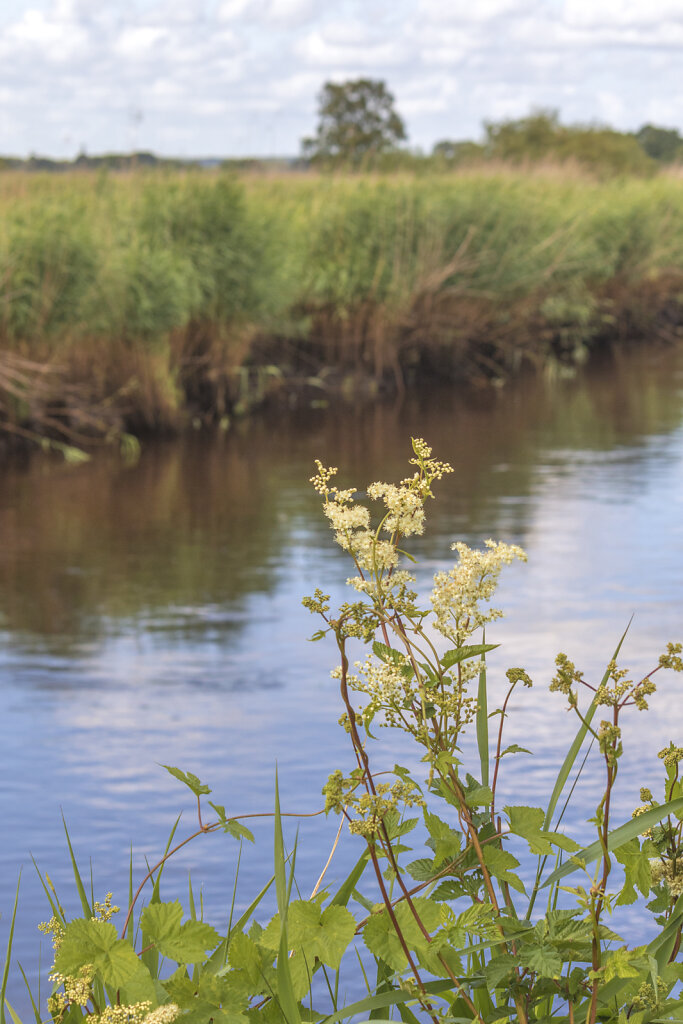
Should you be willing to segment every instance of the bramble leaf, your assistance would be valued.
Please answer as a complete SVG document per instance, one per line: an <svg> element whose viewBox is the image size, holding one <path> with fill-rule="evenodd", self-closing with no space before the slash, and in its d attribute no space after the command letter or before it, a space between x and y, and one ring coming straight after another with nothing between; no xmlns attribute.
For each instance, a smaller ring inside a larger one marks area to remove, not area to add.
<svg viewBox="0 0 683 1024"><path fill-rule="evenodd" d="M522 946L518 951L517 956L520 963L534 971L541 977L556 978L560 977L562 970L562 960L558 952L552 945L530 943Z"/></svg>

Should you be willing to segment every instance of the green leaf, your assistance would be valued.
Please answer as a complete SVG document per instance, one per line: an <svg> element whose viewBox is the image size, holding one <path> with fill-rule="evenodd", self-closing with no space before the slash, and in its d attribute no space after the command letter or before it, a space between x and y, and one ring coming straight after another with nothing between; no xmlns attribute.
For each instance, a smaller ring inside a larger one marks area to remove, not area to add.
<svg viewBox="0 0 683 1024"><path fill-rule="evenodd" d="M6 1000L5 996L8 982L15 924L18 906L18 902L19 890L21 878L21 873L18 879L9 931L8 939L3 970L2 981L0 987L0 1024L5 1024L5 1006Z"/></svg>
<svg viewBox="0 0 683 1024"><path fill-rule="evenodd" d="M197 963L204 960L208 951L214 949L222 939L214 928L208 924L200 921L188 920L181 927L176 935L166 937L156 943L157 948L162 955L174 960L178 963Z"/></svg>
<svg viewBox="0 0 683 1024"><path fill-rule="evenodd" d="M507 981L514 970L517 962L511 954L502 954L491 959L485 968L485 976L488 987L493 989L499 986L501 982Z"/></svg>
<svg viewBox="0 0 683 1024"><path fill-rule="evenodd" d="M501 645L497 644L487 644L483 643L478 645L464 645L460 647L452 649L444 654L440 660L441 665L446 669L465 660L483 655L495 649Z"/></svg>
<svg viewBox="0 0 683 1024"><path fill-rule="evenodd" d="M84 964L92 964L106 985L121 988L131 979L138 969L139 961L131 944L126 940L119 940L113 923L95 920L76 919L67 924L62 942L55 958L55 971L68 976L76 976Z"/></svg>
<svg viewBox="0 0 683 1024"><path fill-rule="evenodd" d="M663 818L683 808L683 797L651 809L611 831L608 835L607 845L609 852L613 852L635 837L643 833L657 823ZM602 845L599 840L581 850L565 864L551 873L541 885L541 888L551 885L575 871L584 864L590 863L602 855Z"/></svg>
<svg viewBox="0 0 683 1024"><path fill-rule="evenodd" d="M485 656L485 652L481 653L481 665L479 674L477 704L476 726L477 742L480 761L482 784L487 787L489 783L489 745L488 722L487 685ZM485 632L483 638L485 643Z"/></svg>
<svg viewBox="0 0 683 1024"><path fill-rule="evenodd" d="M365 925L363 936L366 945L372 954L379 957L395 970L400 971L407 967L407 961L399 939L387 911L383 909L380 913L372 915ZM418 925L407 903L403 902L394 906L394 914L409 949L421 953L426 953L429 944ZM412 901L426 929L431 933L440 923L440 911L438 905L427 898L417 897Z"/></svg>
<svg viewBox="0 0 683 1024"><path fill-rule="evenodd" d="M642 960L642 954L633 952L624 947L607 953L604 963L604 981L608 982L615 978L621 978L638 977L641 973L641 968L637 967L634 962L636 960Z"/></svg>
<svg viewBox="0 0 683 1024"><path fill-rule="evenodd" d="M372 646L374 654L384 663L391 663L395 665L401 665L405 664L405 656L401 652L378 641L374 641Z"/></svg>
<svg viewBox="0 0 683 1024"><path fill-rule="evenodd" d="M211 788L201 782L199 778L194 774L184 772L176 767L166 765L162 765L170 774L188 787L197 797L208 794L212 792Z"/></svg>
<svg viewBox="0 0 683 1024"><path fill-rule="evenodd" d="M526 896L526 892L523 881L509 869L519 866L520 862L508 851L488 844L483 847L484 861L490 873L500 881L506 883L519 892Z"/></svg>
<svg viewBox="0 0 683 1024"><path fill-rule="evenodd" d="M641 851L640 845L637 837L615 851L615 857L625 870L625 878L624 885L617 900L617 905L630 905L637 900L636 886L643 896L649 895L651 884L651 870L650 861L647 855Z"/></svg>
<svg viewBox="0 0 683 1024"><path fill-rule="evenodd" d="M406 865L406 869L412 878L418 881L427 881L438 873L438 869L435 865L434 861L427 858L420 858Z"/></svg>
<svg viewBox="0 0 683 1024"><path fill-rule="evenodd" d="M224 806L209 801L209 805L216 811L220 822L225 832L240 840L244 838L253 843L255 841L252 832L238 820L228 818Z"/></svg>
<svg viewBox="0 0 683 1024"><path fill-rule="evenodd" d="M596 697L594 697L584 716L580 727L572 743L558 774L545 816L544 826L546 830L550 825L558 802L573 766L578 755L597 707ZM630 626L630 620L618 643L612 656L612 661L616 661L620 650ZM607 684L609 676L609 667L602 676L601 685Z"/></svg>
<svg viewBox="0 0 683 1024"><path fill-rule="evenodd" d="M287 927L289 948L295 950L301 950L311 965L316 958L335 969L339 967L344 952L354 937L356 926L356 922L353 916L346 908L339 905L330 905L322 912L318 902L300 900L291 902L288 909ZM267 948L275 950L279 947L280 925L279 913L270 922L262 935L261 944Z"/></svg>
<svg viewBox="0 0 683 1024"><path fill-rule="evenodd" d="M141 927L146 940L152 941L161 954L180 963L196 963L204 960L207 951L216 947L220 941L220 937L213 927L202 922L190 920L181 925L183 912L181 904L177 901L171 903L159 903L151 904L145 908L141 916Z"/></svg>
<svg viewBox="0 0 683 1024"><path fill-rule="evenodd" d="M501 758L507 754L522 753L533 755L533 752L516 744L511 744L503 750L499 756Z"/></svg>
<svg viewBox="0 0 683 1024"><path fill-rule="evenodd" d="M461 846L461 834L453 829L436 815L425 810L423 816L430 838L427 842L429 846L435 853L434 866L438 867L445 861L454 859L459 854Z"/></svg>
<svg viewBox="0 0 683 1024"><path fill-rule="evenodd" d="M150 904L143 910L140 920L140 926L146 940L156 943L163 942L167 939L177 937L181 927L183 911L180 901Z"/></svg>
<svg viewBox="0 0 683 1024"><path fill-rule="evenodd" d="M544 855L551 854L554 846L571 853L579 849L579 845L571 838L558 832L546 831L544 827L545 814L541 808L524 806L506 806L504 810L509 819L511 832L527 840L531 853L535 855Z"/></svg>
<svg viewBox="0 0 683 1024"><path fill-rule="evenodd" d="M517 952L518 959L521 964L536 972L540 977L559 978L562 971L562 959L557 951L552 945L529 943L521 946Z"/></svg>
<svg viewBox="0 0 683 1024"><path fill-rule="evenodd" d="M473 808L490 806L493 799L492 791L488 785L478 785L467 789L465 793L466 800L468 807Z"/></svg>

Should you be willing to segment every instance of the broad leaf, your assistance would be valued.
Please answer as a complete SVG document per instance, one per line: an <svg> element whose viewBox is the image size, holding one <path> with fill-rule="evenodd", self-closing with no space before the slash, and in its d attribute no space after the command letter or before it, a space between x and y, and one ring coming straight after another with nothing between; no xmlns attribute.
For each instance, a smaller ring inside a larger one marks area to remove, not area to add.
<svg viewBox="0 0 683 1024"><path fill-rule="evenodd" d="M379 913L371 916L364 928L363 935L365 943L372 954L379 957L395 970L400 971L406 968L407 962L402 946L386 909ZM395 905L394 913L409 950L426 953L429 944L406 902ZM431 933L440 923L441 917L438 905L427 898L417 897L412 901L426 929Z"/></svg>
<svg viewBox="0 0 683 1024"><path fill-rule="evenodd" d="M66 976L77 976L83 964L92 964L105 984L118 988L123 987L138 970L139 962L132 945L126 940L119 940L113 923L80 918L73 920L67 924L62 942L55 958L55 970Z"/></svg>

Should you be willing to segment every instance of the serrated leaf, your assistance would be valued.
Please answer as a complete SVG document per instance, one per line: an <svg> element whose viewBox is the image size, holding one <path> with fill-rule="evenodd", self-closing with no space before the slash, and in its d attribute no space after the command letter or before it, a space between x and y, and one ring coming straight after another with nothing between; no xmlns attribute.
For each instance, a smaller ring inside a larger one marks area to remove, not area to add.
<svg viewBox="0 0 683 1024"><path fill-rule="evenodd" d="M235 838L242 839L246 839L250 842L254 843L255 841L253 834L245 825L238 821L233 820L226 822L225 829L226 832Z"/></svg>
<svg viewBox="0 0 683 1024"><path fill-rule="evenodd" d="M493 799L493 795L489 786L477 785L465 791L466 800L468 807L473 808L490 806Z"/></svg>
<svg viewBox="0 0 683 1024"><path fill-rule="evenodd" d="M372 954L384 960L389 966L398 971L405 969L408 964L400 942L387 911L383 909L380 913L371 916L364 928L363 937L366 945ZM418 925L407 903L403 902L395 906L394 913L409 949L419 953L426 952L429 944ZM413 900L416 910L428 931L432 932L440 923L440 913L438 905L426 898L418 897Z"/></svg>
<svg viewBox="0 0 683 1024"><path fill-rule="evenodd" d="M151 904L144 908L140 920L140 925L146 939L155 943L178 935L182 924L183 910L180 902L176 900L175 902L157 903Z"/></svg>
<svg viewBox="0 0 683 1024"><path fill-rule="evenodd" d="M604 963L604 981L608 982L615 978L621 978L638 977L641 973L641 969L635 965L634 960L642 960L642 953L635 954L624 947L610 952L606 956Z"/></svg>
<svg viewBox="0 0 683 1024"><path fill-rule="evenodd" d="M162 765L172 776L180 781L190 789L197 797L208 794L212 792L211 788L205 784L193 773L185 772L176 767L166 765Z"/></svg>
<svg viewBox="0 0 683 1024"><path fill-rule="evenodd" d="M533 752L516 744L511 744L503 750L499 756L501 758L507 754L522 753L533 755Z"/></svg>
<svg viewBox="0 0 683 1024"><path fill-rule="evenodd" d="M443 882L435 889L431 895L432 900L437 901L446 901L458 899L463 894L464 890L462 884L454 880L448 880Z"/></svg>
<svg viewBox="0 0 683 1024"><path fill-rule="evenodd" d="M55 958L55 970L66 976L77 976L81 967L85 964L92 964L104 983L118 988L123 986L138 970L139 961L131 944L126 940L118 939L115 927L109 922L81 919L75 919L67 924L60 948Z"/></svg>
<svg viewBox="0 0 683 1024"><path fill-rule="evenodd" d="M523 883L519 877L512 872L510 868L519 867L519 862L509 851L487 844L483 848L484 861L490 873L500 881L506 883L514 889L526 896L526 891Z"/></svg>
<svg viewBox="0 0 683 1024"><path fill-rule="evenodd" d="M446 652L440 660L442 667L446 669L465 660L475 657L479 657L500 646L499 644L480 644L478 645L464 645Z"/></svg>
<svg viewBox="0 0 683 1024"><path fill-rule="evenodd" d="M560 977L562 970L562 960L558 952L552 945L529 943L521 946L517 952L518 959L521 964L536 972L541 977L556 978Z"/></svg>
<svg viewBox="0 0 683 1024"><path fill-rule="evenodd" d="M335 969L339 967L343 954L354 937L356 926L356 922L351 912L341 905L333 904L322 910L317 902L299 900L290 903L287 917L288 943L291 950L300 950L312 968L313 962L316 958ZM261 944L269 949L275 950L279 947L280 927L279 913L269 923L261 938Z"/></svg>
<svg viewBox="0 0 683 1024"><path fill-rule="evenodd" d="M491 959L485 968L485 976L488 988L495 989L502 981L506 981L514 970L516 965L516 960L511 954L502 954Z"/></svg>
<svg viewBox="0 0 683 1024"><path fill-rule="evenodd" d="M553 847L557 847L568 852L573 853L579 849L579 845L569 837L561 833L543 830L545 813L541 808L524 806L506 806L504 809L509 819L511 832L527 840L531 853L535 855L547 855L553 853Z"/></svg>
<svg viewBox="0 0 683 1024"><path fill-rule="evenodd" d="M650 891L652 875L649 857L641 849L637 837L628 843L616 850L614 854L619 863L624 867L625 875L624 885L616 901L617 905L629 905L635 902L637 898L636 886L643 896L647 896Z"/></svg>
<svg viewBox="0 0 683 1024"><path fill-rule="evenodd" d="M436 815L424 810L424 817L425 824L430 835L428 844L435 854L434 865L439 867L444 861L453 859L459 854L461 847L461 834L453 829Z"/></svg>
<svg viewBox="0 0 683 1024"><path fill-rule="evenodd" d="M212 926L200 921L189 920L183 924L176 935L170 935L156 942L156 946L161 954L179 963L197 963L204 960L208 951L214 949L222 939Z"/></svg>
<svg viewBox="0 0 683 1024"><path fill-rule="evenodd" d="M433 861L428 858L420 858L406 865L406 869L412 878L418 881L427 881L439 872Z"/></svg>

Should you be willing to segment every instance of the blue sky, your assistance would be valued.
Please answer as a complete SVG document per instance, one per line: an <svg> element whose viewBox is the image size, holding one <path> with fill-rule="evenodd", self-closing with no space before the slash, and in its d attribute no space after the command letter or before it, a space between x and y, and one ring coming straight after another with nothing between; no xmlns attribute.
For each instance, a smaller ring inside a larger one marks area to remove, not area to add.
<svg viewBox="0 0 683 1024"><path fill-rule="evenodd" d="M559 107L563 120L608 123L625 131L649 121L683 130L683 0L88 0L0 0L0 154L71 156L83 149L91 153L144 147L166 155L295 155L301 138L315 128L316 95L324 81L363 76L385 79L407 124L410 144L428 150L439 138L478 138L483 120L522 116L536 106Z"/></svg>

